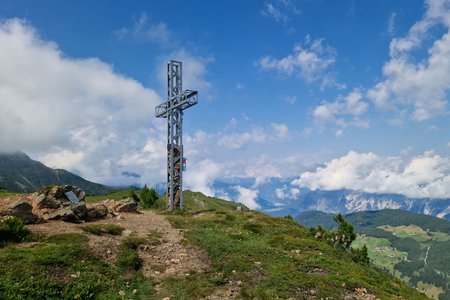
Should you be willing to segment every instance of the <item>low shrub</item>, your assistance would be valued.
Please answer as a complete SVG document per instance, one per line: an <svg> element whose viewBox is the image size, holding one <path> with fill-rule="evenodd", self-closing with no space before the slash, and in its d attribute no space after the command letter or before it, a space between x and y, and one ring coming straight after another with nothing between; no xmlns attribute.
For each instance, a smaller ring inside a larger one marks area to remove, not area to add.
<svg viewBox="0 0 450 300"><path fill-rule="evenodd" d="M0 222L0 246L3 246L9 243L16 242L22 242L31 239L31 231L25 226L21 220L15 217L11 216L7 216L4 220Z"/></svg>

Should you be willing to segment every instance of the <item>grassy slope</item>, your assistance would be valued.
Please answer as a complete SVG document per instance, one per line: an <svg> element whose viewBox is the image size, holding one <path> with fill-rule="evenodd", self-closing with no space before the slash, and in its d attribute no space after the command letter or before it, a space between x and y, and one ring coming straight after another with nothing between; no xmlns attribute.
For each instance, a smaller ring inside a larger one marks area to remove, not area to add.
<svg viewBox="0 0 450 300"><path fill-rule="evenodd" d="M120 200L128 197L130 193L130 190L128 189L124 189L126 190L115 191L115 192L103 195L91 195L86 197L86 202L90 203L99 202L107 199Z"/></svg>
<svg viewBox="0 0 450 300"><path fill-rule="evenodd" d="M194 299L206 296L218 291L227 289L230 281L235 285L240 281L240 296L245 299L271 299L292 297L298 299L309 297L342 299L345 295L352 294L357 287L363 287L380 299L426 299L421 294L386 275L365 266L356 264L343 252L330 246L326 242L316 240L310 235L308 230L289 218L273 218L257 212L236 211L237 204L204 196L199 193L185 192L185 210L168 216L173 225L185 229L186 242L195 244L206 250L213 267L205 273L191 273L183 278L170 278L166 280L161 296L174 296L170 299ZM86 235L68 234L53 236L26 247L14 245L0 249L0 299L122 299L118 291L124 291L127 299L155 299L154 284L151 280L145 279L139 271L124 270L119 266L110 266L87 250ZM159 200L160 207L166 206L162 196ZM138 292L133 295L133 288Z"/></svg>
<svg viewBox="0 0 450 300"><path fill-rule="evenodd" d="M417 214L400 210L388 210L359 212L347 215L346 219L355 226L356 232L366 236L357 239L355 246L361 245L366 242L369 252L369 256L375 265L388 271L412 285L424 289L429 296L439 294L439 290L444 293L439 296L443 299L450 299L450 279L445 277L450 275L450 232L450 222L445 220L430 216ZM299 222L304 222L312 226L317 226L316 221L323 222L332 220L332 214L315 213L305 214L298 216ZM376 244L379 240L389 241L388 248L383 248ZM408 254L407 261L403 259L406 252ZM428 251L426 266L424 260Z"/></svg>
<svg viewBox="0 0 450 300"><path fill-rule="evenodd" d="M228 281L236 282L241 281L241 297L253 299L263 299L290 298L301 299L313 296L318 298L331 296L335 299L340 299L354 292L355 288L363 287L380 299L426 299L423 295L386 275L367 267L355 263L343 252L330 246L325 241L317 241L310 234L308 230L289 218L273 218L257 212L229 212L219 211L196 215L186 214L170 216L170 221L176 226L186 230L185 235L189 241L205 249L212 261L212 270L206 274L197 274L182 281L171 282L171 292L176 293L180 300L207 296L215 288L225 285Z"/></svg>
<svg viewBox="0 0 450 300"><path fill-rule="evenodd" d="M122 299L118 292L123 291L129 297L135 299L145 299L146 295L152 295L154 291L152 280L144 278L140 272L121 271L119 267L109 265L92 254L87 248L87 238L84 234L69 234L53 235L29 246L11 245L0 249L0 300L17 299ZM138 290L133 294L134 289Z"/></svg>

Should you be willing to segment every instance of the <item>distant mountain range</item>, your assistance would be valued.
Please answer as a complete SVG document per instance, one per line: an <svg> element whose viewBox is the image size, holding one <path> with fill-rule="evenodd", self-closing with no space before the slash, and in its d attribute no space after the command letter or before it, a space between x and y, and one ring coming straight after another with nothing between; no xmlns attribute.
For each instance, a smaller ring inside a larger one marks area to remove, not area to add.
<svg viewBox="0 0 450 300"><path fill-rule="evenodd" d="M114 188L91 182L63 169L53 169L46 166L40 162L30 159L25 153L19 152L11 154L4 154L0 153L0 188L13 192L33 192L41 187L51 185L60 185L67 184L74 185L79 187L89 194L104 194L113 190Z"/></svg>
<svg viewBox="0 0 450 300"><path fill-rule="evenodd" d="M450 198L443 199L425 198L412 198L398 194L387 194L369 193L351 190L335 190L331 191L319 190L312 190L295 187L290 184L293 179L271 178L264 183L256 187L252 187L254 180L250 178L233 178L233 179L217 181L214 184L214 189L220 193L226 195L233 200L238 199L238 192L236 187L240 186L253 189L257 191L257 198L255 199L259 206L258 210L276 216L290 215L294 216L305 211L315 210L324 212L348 214L353 212L379 210L382 209L399 209L446 219L450 221ZM292 193L292 189L297 189L298 193Z"/></svg>

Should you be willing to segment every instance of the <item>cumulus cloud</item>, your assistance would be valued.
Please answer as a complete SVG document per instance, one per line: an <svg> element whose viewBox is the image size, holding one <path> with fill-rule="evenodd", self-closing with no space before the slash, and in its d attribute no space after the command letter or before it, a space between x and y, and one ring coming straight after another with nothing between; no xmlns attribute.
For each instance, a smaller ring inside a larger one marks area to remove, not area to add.
<svg viewBox="0 0 450 300"><path fill-rule="evenodd" d="M363 95L362 91L358 89L355 89L345 96L339 96L334 102L324 102L314 108L312 112L312 115L316 124L320 127L324 127L326 125L331 123L341 128L336 131L336 136L343 136L343 128L347 128L348 126L352 126L360 128L367 128L370 126L368 120L362 119L362 115L368 110L368 103L363 100Z"/></svg>
<svg viewBox="0 0 450 300"><path fill-rule="evenodd" d="M331 86L341 86L334 81L330 68L336 62L336 52L334 48L323 43L323 39L317 39L312 41L307 36L305 46L295 46L292 54L280 59L269 56L262 57L258 62L258 64L262 70L269 71L275 71L284 76L296 76L304 80L308 83L319 82L322 87Z"/></svg>
<svg viewBox="0 0 450 300"><path fill-rule="evenodd" d="M243 204L249 208L252 209L257 209L261 206L257 203L256 198L257 200L258 191L253 189L249 189L241 186L236 186L235 188L239 195L238 194L237 200L238 202Z"/></svg>
<svg viewBox="0 0 450 300"><path fill-rule="evenodd" d="M216 178L221 177L222 173L223 166L220 164L210 159L205 159L194 164L191 169L184 173L184 183L187 188L192 190L201 192L208 196L215 196L214 190L212 188L212 184Z"/></svg>
<svg viewBox="0 0 450 300"><path fill-rule="evenodd" d="M372 193L392 193L401 194L411 197L419 197L450 198L450 158L437 155L432 151L428 151L418 156L410 158L402 157L380 157L372 153L361 153L350 151L347 155L330 161L323 166L318 168L313 172L305 172L297 179L292 182L292 184L312 189L322 189L326 190L347 189L359 190Z"/></svg>
<svg viewBox="0 0 450 300"><path fill-rule="evenodd" d="M154 118L154 107L162 101L154 90L147 88L137 81L119 74L112 67L96 58L68 58L55 43L43 40L35 29L24 20L12 19L0 22L0 104L0 151L22 150L33 154L37 158L53 167L63 167L80 173L87 178L105 183L122 183L120 177L123 171L131 171L123 158L120 164L118 159L133 150L144 151L146 142L162 137L160 121ZM149 131L148 126L154 127Z"/></svg>
<svg viewBox="0 0 450 300"><path fill-rule="evenodd" d="M446 97L450 88L450 1L446 0L438 1L427 0L426 5L426 12L423 18L413 25L406 36L393 39L390 44L390 57L383 67L383 74L384 78L368 91L368 97L374 102L377 107L402 111L406 109L411 120L419 122L430 119L447 112L448 101ZM436 39L428 49L423 49L424 41L429 39L430 31L437 26L444 26L445 32L441 37ZM425 60L415 56L413 50L428 50Z"/></svg>

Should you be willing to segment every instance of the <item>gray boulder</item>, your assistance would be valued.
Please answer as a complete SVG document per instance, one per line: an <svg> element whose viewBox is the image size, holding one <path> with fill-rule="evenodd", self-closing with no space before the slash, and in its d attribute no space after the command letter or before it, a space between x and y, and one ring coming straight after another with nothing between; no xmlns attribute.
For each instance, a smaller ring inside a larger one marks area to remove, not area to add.
<svg viewBox="0 0 450 300"><path fill-rule="evenodd" d="M77 223L81 221L80 220L71 209L67 208L62 208L49 213L48 218L48 220L60 220L68 222L73 222Z"/></svg>
<svg viewBox="0 0 450 300"><path fill-rule="evenodd" d="M107 206L101 203L100 204L96 204L87 208L87 215L88 219L96 219L103 218L107 216L109 212L109 210Z"/></svg>
<svg viewBox="0 0 450 300"><path fill-rule="evenodd" d="M0 211L0 215L7 216L7 215L14 216L20 219L26 224L28 224L37 223L39 219L38 218L34 213L33 215L33 208L31 204L25 201L18 201L13 203L3 211Z"/></svg>

